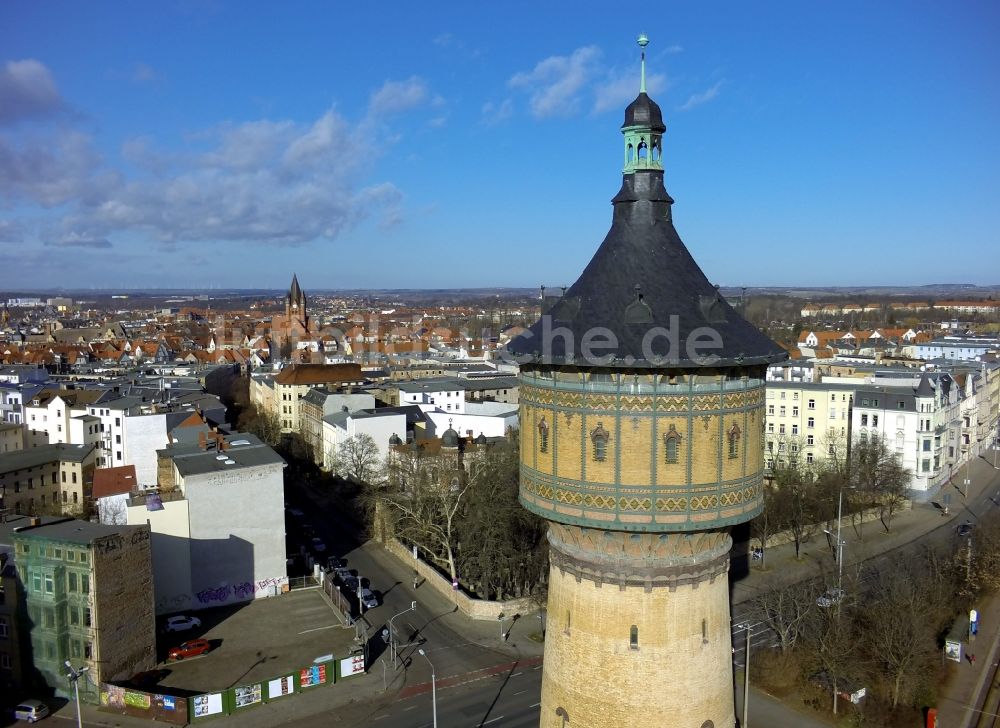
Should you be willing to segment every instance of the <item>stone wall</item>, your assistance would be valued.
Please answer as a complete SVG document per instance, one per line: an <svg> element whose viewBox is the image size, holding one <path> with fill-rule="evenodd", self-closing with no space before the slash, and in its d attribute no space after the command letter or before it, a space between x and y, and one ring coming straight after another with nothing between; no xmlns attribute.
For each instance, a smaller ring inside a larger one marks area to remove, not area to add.
<svg viewBox="0 0 1000 728"><path fill-rule="evenodd" d="M508 617L518 614L524 616L538 610L539 604L530 597L501 601L489 601L472 598L460 590L453 589L451 583L432 566L421 559L414 559L411 550L395 539L391 538L383 542L387 550L403 562L416 570L423 581L422 588L432 588L446 598L454 602L460 611L467 616L475 619L496 621L501 613Z"/></svg>

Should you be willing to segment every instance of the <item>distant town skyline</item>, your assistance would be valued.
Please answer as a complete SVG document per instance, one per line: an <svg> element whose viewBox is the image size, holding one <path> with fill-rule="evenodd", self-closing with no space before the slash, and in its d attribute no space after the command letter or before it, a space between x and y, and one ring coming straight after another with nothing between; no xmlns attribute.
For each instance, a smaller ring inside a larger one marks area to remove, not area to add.
<svg viewBox="0 0 1000 728"><path fill-rule="evenodd" d="M727 287L924 285L952 279L993 286L1000 278L1000 212L992 199L1000 168L999 47L1000 7L987 2L777 3L656 6L654 18L603 6L552 7L513 3L496 6L399 6L377 16L365 7L304 3L288 8L219 1L205 6L183 0L168 5L5 3L0 8L0 244L4 286L12 289L283 288L294 271L305 289L536 287L571 283L604 238L622 169L621 112L639 89L638 32L650 35L647 82L667 125L663 163L678 231L711 280Z"/></svg>

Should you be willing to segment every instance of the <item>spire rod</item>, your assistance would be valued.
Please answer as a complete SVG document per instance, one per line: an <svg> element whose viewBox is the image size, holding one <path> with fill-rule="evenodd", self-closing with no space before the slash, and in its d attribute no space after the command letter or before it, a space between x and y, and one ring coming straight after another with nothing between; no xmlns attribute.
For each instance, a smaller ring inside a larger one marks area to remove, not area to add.
<svg viewBox="0 0 1000 728"><path fill-rule="evenodd" d="M649 40L645 33L641 33L638 37L637 42L641 49L641 70L640 93L646 93L645 64L645 49L649 42Z"/></svg>

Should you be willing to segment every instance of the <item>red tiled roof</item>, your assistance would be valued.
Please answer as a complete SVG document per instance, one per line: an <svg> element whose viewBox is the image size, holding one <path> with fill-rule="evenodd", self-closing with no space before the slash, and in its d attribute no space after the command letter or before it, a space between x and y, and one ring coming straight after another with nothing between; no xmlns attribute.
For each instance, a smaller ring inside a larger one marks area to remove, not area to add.
<svg viewBox="0 0 1000 728"><path fill-rule="evenodd" d="M99 468L94 471L92 494L95 499L131 492L137 485L135 465L106 468Z"/></svg>

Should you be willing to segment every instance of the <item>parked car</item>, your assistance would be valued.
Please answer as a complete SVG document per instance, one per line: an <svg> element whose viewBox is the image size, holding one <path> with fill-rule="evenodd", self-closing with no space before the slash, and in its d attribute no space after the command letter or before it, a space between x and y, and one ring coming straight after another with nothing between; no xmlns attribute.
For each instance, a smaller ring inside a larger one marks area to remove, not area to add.
<svg viewBox="0 0 1000 728"><path fill-rule="evenodd" d="M839 603L844 599L845 593L842 589L836 588L828 588L824 594L817 598L816 602L818 607L828 608Z"/></svg>
<svg viewBox="0 0 1000 728"><path fill-rule="evenodd" d="M181 615L169 617L164 626L164 632L180 632L189 630L201 626L201 620L196 617Z"/></svg>
<svg viewBox="0 0 1000 728"><path fill-rule="evenodd" d="M353 593L356 593L359 585L359 581L358 577L348 572L341 580L344 587Z"/></svg>
<svg viewBox="0 0 1000 728"><path fill-rule="evenodd" d="M355 579L355 578L350 569L345 566L338 566L333 570L334 578L345 585L349 579Z"/></svg>
<svg viewBox="0 0 1000 728"><path fill-rule="evenodd" d="M49 715L50 711L47 705L42 701L33 699L29 699L18 704L15 709L14 714L16 720L22 720L33 723Z"/></svg>
<svg viewBox="0 0 1000 728"><path fill-rule="evenodd" d="M379 602L371 590L367 588L363 588L361 594L361 602L366 609L372 609L379 606Z"/></svg>
<svg viewBox="0 0 1000 728"><path fill-rule="evenodd" d="M169 649L168 656L170 659L179 660L204 654L211 650L211 646L207 639L196 639L187 641L176 647Z"/></svg>

